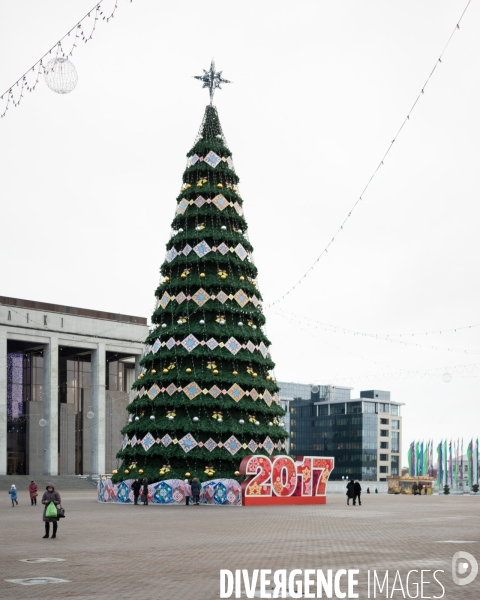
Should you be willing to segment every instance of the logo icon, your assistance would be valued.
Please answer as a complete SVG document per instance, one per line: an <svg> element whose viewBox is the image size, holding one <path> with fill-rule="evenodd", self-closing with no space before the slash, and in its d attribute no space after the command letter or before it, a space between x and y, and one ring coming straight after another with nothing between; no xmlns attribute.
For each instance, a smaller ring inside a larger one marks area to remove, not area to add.
<svg viewBox="0 0 480 600"><path fill-rule="evenodd" d="M478 569L479 569L477 560L468 552L459 551L454 554L452 558L452 577L453 581L456 585L463 586L467 585L474 581L478 574ZM459 577L459 575L464 575L469 569L470 566L470 573L465 577Z"/></svg>

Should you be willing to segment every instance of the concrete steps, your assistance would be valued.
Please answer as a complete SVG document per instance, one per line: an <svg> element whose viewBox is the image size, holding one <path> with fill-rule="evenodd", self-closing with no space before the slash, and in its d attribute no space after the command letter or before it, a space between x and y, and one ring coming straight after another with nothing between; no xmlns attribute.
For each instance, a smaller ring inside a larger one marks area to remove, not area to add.
<svg viewBox="0 0 480 600"><path fill-rule="evenodd" d="M8 491L14 483L20 495L24 493L28 493L28 486L33 479L37 484L39 495L43 494L46 488L47 482L52 482L58 491L67 490L91 490L96 488L97 480L87 476L51 476L39 475L35 476L25 475L14 475L10 476L0 476L0 491Z"/></svg>

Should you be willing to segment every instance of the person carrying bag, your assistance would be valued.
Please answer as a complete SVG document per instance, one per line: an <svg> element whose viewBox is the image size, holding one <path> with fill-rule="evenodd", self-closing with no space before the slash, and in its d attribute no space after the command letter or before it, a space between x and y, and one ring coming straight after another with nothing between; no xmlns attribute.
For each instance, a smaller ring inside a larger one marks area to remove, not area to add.
<svg viewBox="0 0 480 600"><path fill-rule="evenodd" d="M46 490L43 495L42 500L42 504L45 506L43 514L43 520L45 523L45 533L44 538L49 538L50 528L50 523L53 523L53 532L52 539L56 538L58 523L60 516L58 511L64 511L61 508L61 501L60 494L56 491L55 491L53 483L48 482L46 488Z"/></svg>

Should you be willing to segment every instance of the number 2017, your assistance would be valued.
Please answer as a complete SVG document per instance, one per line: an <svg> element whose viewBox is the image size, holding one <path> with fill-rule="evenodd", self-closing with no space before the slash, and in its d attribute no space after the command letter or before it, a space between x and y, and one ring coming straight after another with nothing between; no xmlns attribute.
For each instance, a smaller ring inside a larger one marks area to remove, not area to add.
<svg viewBox="0 0 480 600"><path fill-rule="evenodd" d="M295 462L291 456L281 455L270 457L258 455L245 457L242 461L240 467L240 473L247 476L242 485L243 502L245 505L260 504L325 504L326 483L334 466L334 459L321 457L298 457Z"/></svg>

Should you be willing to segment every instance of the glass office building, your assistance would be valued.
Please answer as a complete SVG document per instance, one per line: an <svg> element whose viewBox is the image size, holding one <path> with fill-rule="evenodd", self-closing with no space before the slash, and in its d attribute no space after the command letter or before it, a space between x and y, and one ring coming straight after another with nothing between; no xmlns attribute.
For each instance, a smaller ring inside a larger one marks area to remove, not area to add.
<svg viewBox="0 0 480 600"><path fill-rule="evenodd" d="M363 391L357 399L350 398L352 388L327 385L315 385L279 382L281 402L289 414L284 423L290 435L290 454L300 456L331 456L335 458L335 467L330 479L340 480L344 477L359 479L365 481L385 481L387 476L400 474L401 438L401 428L400 403L391 401L390 392L375 390Z"/></svg>

